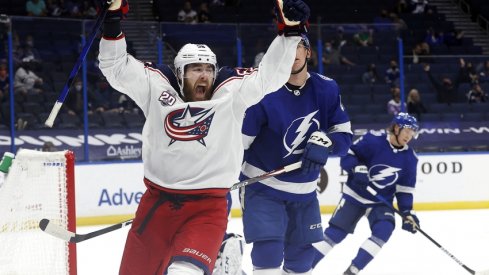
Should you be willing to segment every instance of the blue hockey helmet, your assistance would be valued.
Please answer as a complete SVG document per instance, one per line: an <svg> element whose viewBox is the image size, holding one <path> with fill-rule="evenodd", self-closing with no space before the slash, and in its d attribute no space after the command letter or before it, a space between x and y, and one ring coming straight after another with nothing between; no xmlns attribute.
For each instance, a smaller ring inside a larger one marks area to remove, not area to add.
<svg viewBox="0 0 489 275"><path fill-rule="evenodd" d="M311 49L311 45L309 40L307 36L305 34L301 34L301 39L300 43L307 49Z"/></svg>
<svg viewBox="0 0 489 275"><path fill-rule="evenodd" d="M394 117L392 121L392 125L398 125L401 129L403 128L407 128L411 129L416 133L415 137L417 137L417 133L419 129L419 125L416 118L415 117L408 114L409 113L400 112Z"/></svg>

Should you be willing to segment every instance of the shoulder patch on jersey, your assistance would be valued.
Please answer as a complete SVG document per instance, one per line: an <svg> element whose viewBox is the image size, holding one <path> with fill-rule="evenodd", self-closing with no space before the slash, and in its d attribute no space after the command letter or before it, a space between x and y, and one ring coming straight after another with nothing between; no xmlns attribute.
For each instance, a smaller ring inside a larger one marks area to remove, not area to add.
<svg viewBox="0 0 489 275"><path fill-rule="evenodd" d="M333 79L323 75L319 74L317 74L318 76L325 80L329 81L333 81Z"/></svg>
<svg viewBox="0 0 489 275"><path fill-rule="evenodd" d="M251 75L252 74L258 70L257 68L243 68L239 67L233 68L226 66L221 68L220 68L216 77L216 81L214 82L213 91L215 92L224 84L234 79L238 79L242 78L247 75Z"/></svg>
<svg viewBox="0 0 489 275"><path fill-rule="evenodd" d="M169 82L171 86L176 90L174 91L180 91L176 76L173 71L168 65L164 64L160 65L156 65L151 62L144 62L144 66L148 68L150 68L150 70L155 71L155 70L162 74Z"/></svg>

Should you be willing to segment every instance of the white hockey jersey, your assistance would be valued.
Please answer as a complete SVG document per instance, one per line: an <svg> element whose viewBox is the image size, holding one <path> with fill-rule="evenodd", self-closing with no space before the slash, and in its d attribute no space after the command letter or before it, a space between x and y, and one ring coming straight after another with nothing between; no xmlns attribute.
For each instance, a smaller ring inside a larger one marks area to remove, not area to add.
<svg viewBox="0 0 489 275"><path fill-rule="evenodd" d="M238 180L243 154L241 131L245 109L255 104L266 94L278 90L289 78L297 47L300 37L288 37L278 36L271 44L260 65L258 70L238 68L233 70L224 68L219 71L214 87L214 93L210 101L184 102L177 92L178 87L175 83L175 76L168 68L158 69L147 63L140 62L126 52L126 42L124 37L114 40L102 39L100 43L99 64L101 70L113 88L131 97L142 110L146 118L143 130L143 158L145 178L151 182L165 188L177 190L186 190L190 193L212 193L225 194L230 186Z"/></svg>

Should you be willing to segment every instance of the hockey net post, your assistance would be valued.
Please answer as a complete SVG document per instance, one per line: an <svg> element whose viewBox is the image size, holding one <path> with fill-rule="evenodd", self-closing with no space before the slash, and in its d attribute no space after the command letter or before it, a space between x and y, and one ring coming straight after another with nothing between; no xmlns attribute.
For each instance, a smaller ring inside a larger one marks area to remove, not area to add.
<svg viewBox="0 0 489 275"><path fill-rule="evenodd" d="M51 237L40 230L38 226L40 219L47 217L58 226L72 232L76 232L74 169L75 156L72 151L48 152L41 152L32 150L20 149L17 154L6 178L0 189L0 274L51 274L76 275L77 271L76 260L76 244L70 243Z"/></svg>

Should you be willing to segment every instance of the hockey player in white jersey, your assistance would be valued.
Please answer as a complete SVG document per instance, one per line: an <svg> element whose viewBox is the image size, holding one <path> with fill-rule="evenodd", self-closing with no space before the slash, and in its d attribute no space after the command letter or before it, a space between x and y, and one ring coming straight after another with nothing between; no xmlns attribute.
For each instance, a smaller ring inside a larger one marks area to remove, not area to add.
<svg viewBox="0 0 489 275"><path fill-rule="evenodd" d="M289 77L301 33L306 32L309 9L302 0L284 0L280 5L283 17L279 18L279 34L271 44L258 69L229 68L225 67L218 70L216 56L208 46L200 44L185 44L174 59L175 73L168 66L156 67L149 63L142 62L127 53L125 37L120 25L120 20L128 11L127 1L116 0L112 2L104 27L103 37L100 43L99 66L112 87L132 98L142 110L146 118L143 130L143 149L144 179L147 189L142 198L127 238L120 269L121 274L211 274L227 224L226 195L231 185L238 180L243 154L241 131L245 109L261 100L264 95L281 87ZM292 21L283 20L284 16Z"/></svg>
<svg viewBox="0 0 489 275"><path fill-rule="evenodd" d="M302 160L302 169L273 177L248 186L240 190L241 205L243 210L244 237L247 243L253 243L251 255L254 275L311 274L315 250L311 244L323 239L320 211L316 191L320 169L326 164L329 154L345 155L351 143L352 135L349 118L341 103L338 85L334 80L307 70L307 62L311 54L311 46L307 37L304 35L296 50L296 58L289 80L277 92L266 95L260 102L247 110L242 130L246 152L240 180L243 180L272 169Z"/></svg>

